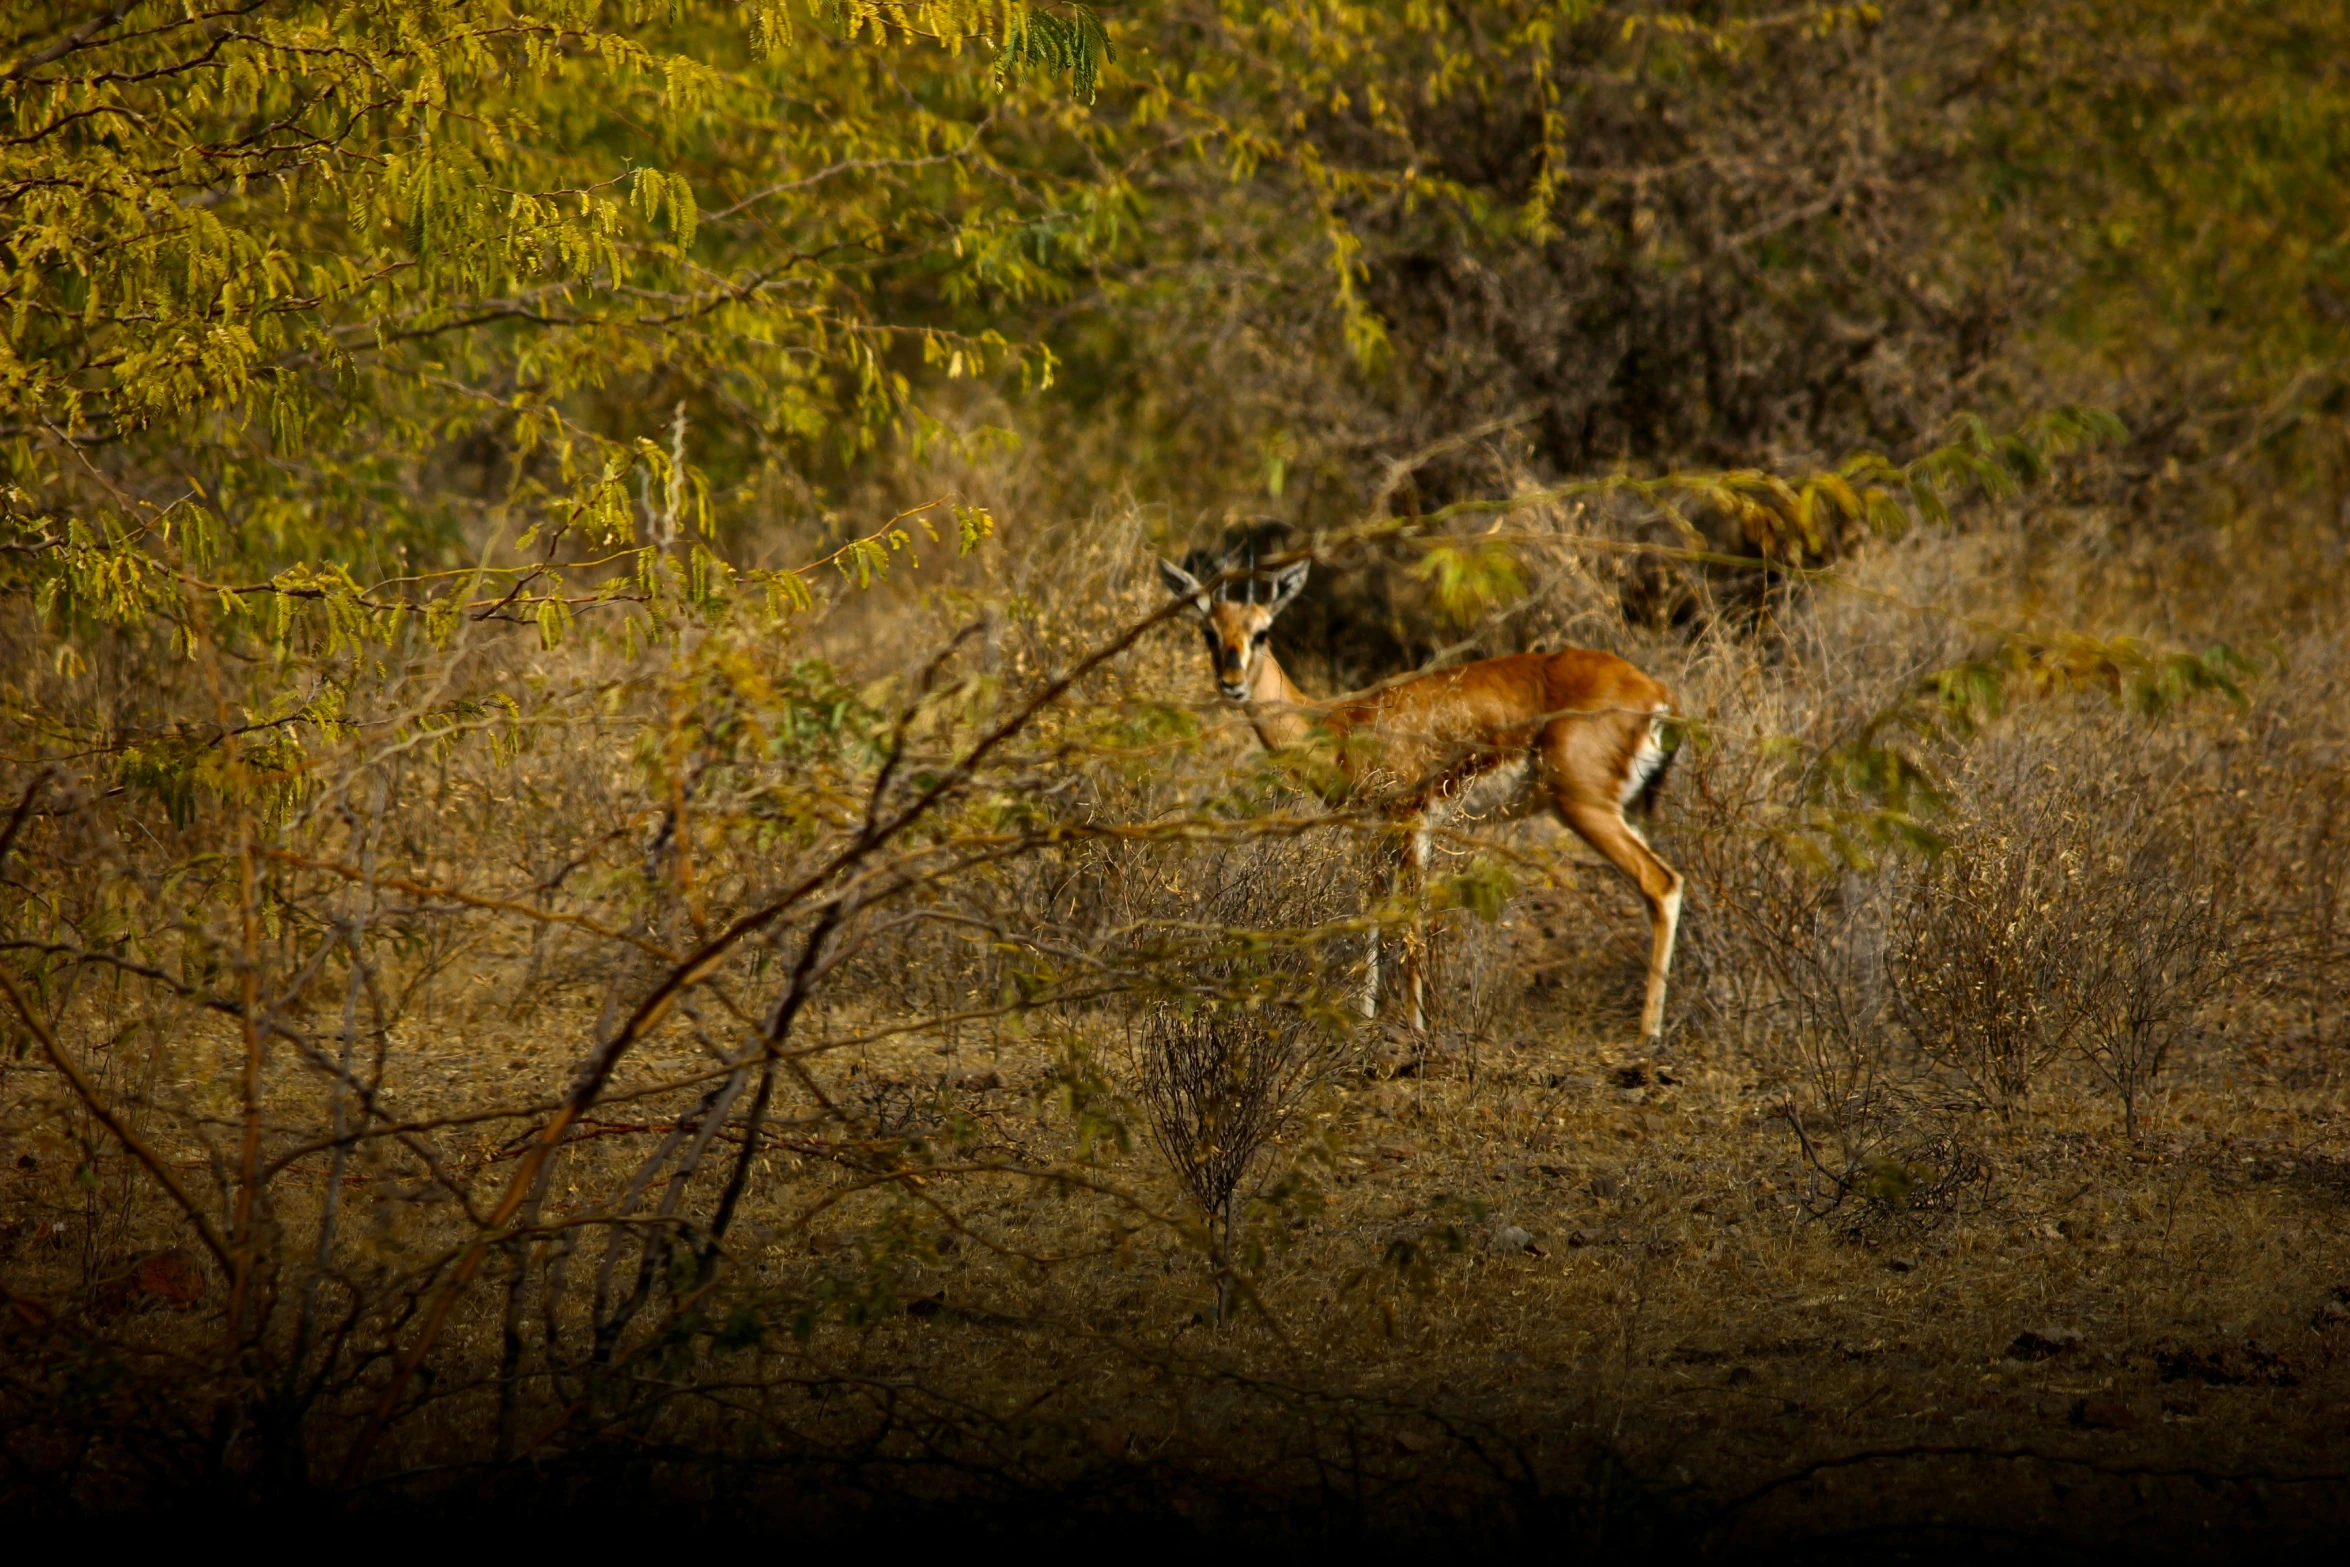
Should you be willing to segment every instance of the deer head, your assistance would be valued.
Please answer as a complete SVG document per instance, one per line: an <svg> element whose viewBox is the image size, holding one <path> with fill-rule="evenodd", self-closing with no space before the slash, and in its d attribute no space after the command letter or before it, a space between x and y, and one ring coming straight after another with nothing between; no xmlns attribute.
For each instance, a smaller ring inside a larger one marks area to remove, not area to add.
<svg viewBox="0 0 2350 1567"><path fill-rule="evenodd" d="M1163 559L1159 562L1162 579L1172 594L1188 603L1201 622L1212 669L1220 693L1230 700L1246 700L1260 659L1266 657L1272 621L1300 594L1311 564L1303 561L1269 576L1250 575L1232 583L1220 584L1212 593L1192 572ZM1228 561L1219 563L1216 576L1226 575L1235 567Z"/></svg>

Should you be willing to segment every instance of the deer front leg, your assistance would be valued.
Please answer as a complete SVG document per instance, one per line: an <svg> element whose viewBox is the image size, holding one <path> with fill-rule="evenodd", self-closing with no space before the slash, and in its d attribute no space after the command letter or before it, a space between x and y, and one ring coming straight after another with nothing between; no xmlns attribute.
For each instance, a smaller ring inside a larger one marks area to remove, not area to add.
<svg viewBox="0 0 2350 1567"><path fill-rule="evenodd" d="M1426 1033L1425 976L1425 955L1426 931L1423 919L1415 912L1406 933L1404 963L1406 988L1409 994L1411 1027L1415 1033Z"/></svg>
<svg viewBox="0 0 2350 1567"><path fill-rule="evenodd" d="M1378 857L1388 883L1389 903L1401 903L1405 910L1402 938L1402 965L1413 1030L1426 1031L1425 962L1426 941L1425 872L1432 829L1424 816L1384 833ZM1373 1020L1378 1014L1383 927L1374 921L1368 933L1363 985L1358 1004L1362 1017Z"/></svg>
<svg viewBox="0 0 2350 1567"><path fill-rule="evenodd" d="M1401 936L1402 967L1413 1029L1424 1030L1426 1014L1423 953L1424 937L1424 868L1429 838L1424 822L1392 827L1381 835L1376 863L1387 885L1388 905L1402 905L1405 911ZM1382 971L1383 924L1374 922L1368 934L1366 961L1359 1008L1365 1019L1377 1018Z"/></svg>
<svg viewBox="0 0 2350 1567"><path fill-rule="evenodd" d="M1425 981L1427 946L1426 873L1433 826L1424 814L1411 822L1409 838L1401 845L1398 866L1398 895L1405 899L1407 908L1404 947L1405 982L1410 1004L1411 1026L1415 1033L1427 1032Z"/></svg>

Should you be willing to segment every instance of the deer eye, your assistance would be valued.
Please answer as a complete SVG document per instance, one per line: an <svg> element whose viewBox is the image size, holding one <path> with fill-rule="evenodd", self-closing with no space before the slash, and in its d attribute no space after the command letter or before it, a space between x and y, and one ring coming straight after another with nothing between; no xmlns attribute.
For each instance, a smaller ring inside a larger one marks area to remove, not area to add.
<svg viewBox="0 0 2350 1567"><path fill-rule="evenodd" d="M1261 648L1269 642L1269 628L1254 633L1251 639L1253 644Z"/></svg>

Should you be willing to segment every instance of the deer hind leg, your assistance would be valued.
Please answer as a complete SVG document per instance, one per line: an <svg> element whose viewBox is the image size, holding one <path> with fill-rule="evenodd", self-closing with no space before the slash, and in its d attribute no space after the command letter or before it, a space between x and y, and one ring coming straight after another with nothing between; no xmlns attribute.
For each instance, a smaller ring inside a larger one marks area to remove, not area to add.
<svg viewBox="0 0 2350 1567"><path fill-rule="evenodd" d="M1624 819L1620 806L1591 804L1561 795L1556 802L1560 818L1573 830L1635 883L1648 907L1652 937L1641 1026L1642 1041L1655 1042L1662 1034L1664 1000L1683 896L1684 878L1652 850L1642 835Z"/></svg>

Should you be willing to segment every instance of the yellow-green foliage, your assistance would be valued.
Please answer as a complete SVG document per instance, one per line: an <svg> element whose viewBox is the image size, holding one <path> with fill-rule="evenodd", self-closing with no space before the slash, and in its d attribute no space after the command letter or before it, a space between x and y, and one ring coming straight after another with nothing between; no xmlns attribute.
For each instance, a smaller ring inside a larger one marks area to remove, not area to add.
<svg viewBox="0 0 2350 1567"><path fill-rule="evenodd" d="M1058 75L1090 94L1108 47L1087 11L1041 16L1019 3L660 5L551 0L461 6L392 0L358 5L277 3L205 13L167 4L20 7L8 25L0 182L8 330L0 361L11 571L30 576L51 612L135 623L202 589L228 615L310 605L328 646L423 600L487 593L559 638L584 597L551 568L528 584L415 575L467 565L490 543L604 557L586 596L629 593L627 566L659 493L689 593L719 568L696 550L716 529L711 486L742 488L770 466L837 463L921 422L907 395L917 367L1049 377L1050 358L986 324L995 307L1059 289L1104 231L1087 181L1000 163L978 132L1004 115L1047 143L1083 122ZM656 595L655 563L638 558L634 596ZM673 402L693 447L661 440Z"/></svg>

